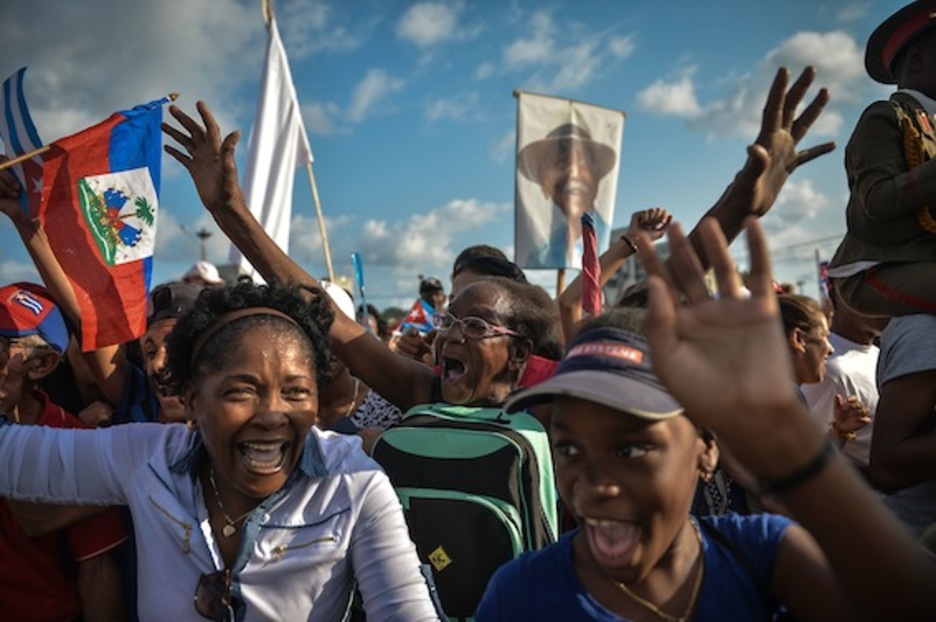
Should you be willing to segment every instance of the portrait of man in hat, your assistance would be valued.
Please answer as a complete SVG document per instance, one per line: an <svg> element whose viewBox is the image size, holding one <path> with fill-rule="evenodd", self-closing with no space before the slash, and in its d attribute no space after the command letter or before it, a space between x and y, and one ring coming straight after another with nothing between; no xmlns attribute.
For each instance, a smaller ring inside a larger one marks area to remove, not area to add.
<svg viewBox="0 0 936 622"><path fill-rule="evenodd" d="M523 245L518 233L517 264L528 268L579 268L582 251L582 214L589 211L594 219L599 241L607 241L610 210L599 210L596 206L600 185L610 172L616 169L617 155L612 147L594 139L583 121L561 124L544 137L526 144L517 155L517 172L539 188L542 196L525 196L518 191L518 201L524 202L523 209L529 216L545 216L548 226L548 239Z"/></svg>

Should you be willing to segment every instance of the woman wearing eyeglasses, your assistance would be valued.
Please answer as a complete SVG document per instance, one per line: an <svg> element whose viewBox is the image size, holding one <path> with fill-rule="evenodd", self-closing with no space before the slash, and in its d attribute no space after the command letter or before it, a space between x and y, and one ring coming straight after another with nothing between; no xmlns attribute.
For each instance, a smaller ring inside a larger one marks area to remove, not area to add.
<svg viewBox="0 0 936 622"><path fill-rule="evenodd" d="M546 344L552 344L557 360L561 354L556 306L542 288L501 279L489 279L466 288L450 302L448 312L453 319L479 318L493 328L481 331L464 330L465 323L452 323L438 348L444 371L440 380L428 366L393 353L352 319L337 315L328 335L333 352L350 368L352 374L403 411L415 405L442 401L459 405L492 406L501 404L516 387L519 376L533 348L541 351ZM204 204L225 233L266 280L298 283L313 286L318 283L273 242L249 211L238 182L234 151L240 132L234 132L223 139L212 113L203 101L197 104L202 125L173 105L169 111L184 129L180 130L164 123L163 131L176 141L185 152L168 145L165 150L189 170Z"/></svg>
<svg viewBox="0 0 936 622"><path fill-rule="evenodd" d="M243 283L227 289L205 290L194 311L180 320L169 340L171 381L182 394L191 426L139 424L82 432L0 426L0 495L52 503L127 504L133 517L138 557L138 615L141 620L193 620L199 615L212 620L343 620L357 584L370 620L439 620L395 493L380 468L360 451L356 439L317 430L318 391L330 360L324 337L333 315L321 296L307 303L297 290L275 285L268 288Z"/></svg>

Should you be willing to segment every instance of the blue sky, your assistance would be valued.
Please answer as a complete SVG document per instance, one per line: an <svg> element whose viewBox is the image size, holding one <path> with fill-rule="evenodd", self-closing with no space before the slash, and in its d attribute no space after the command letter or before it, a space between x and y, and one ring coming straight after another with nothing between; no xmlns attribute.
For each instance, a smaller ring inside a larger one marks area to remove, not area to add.
<svg viewBox="0 0 936 622"><path fill-rule="evenodd" d="M315 171L337 273L351 275L350 252L364 256L368 298L380 307L413 301L420 273L447 278L454 256L465 246L485 241L512 255L516 89L573 98L627 112L614 223L623 227L634 210L663 205L689 228L713 204L743 162L745 146L756 136L764 95L777 66L787 66L795 76L807 63L818 67L818 84L829 87L833 100L803 145L835 140L839 149L797 171L764 223L770 236L778 279L805 283L805 293L816 296L814 254L829 258L843 232L847 188L842 162L845 143L864 105L889 93L864 74L862 49L870 31L905 1L787 0L783 2L610 0L411 2L364 0L273 0L315 158ZM223 131L243 130L238 160L243 163L266 43L259 0L81 0L7 0L0 21L0 77L28 65L26 92L40 134L48 143L103 119L112 112L178 90L178 104L190 113L201 98L215 110ZM179 277L199 256L199 245L192 232L204 227L216 232L208 242L208 260L224 264L229 246L202 208L184 168L165 156L155 266L156 282ZM308 180L301 169L296 178L290 254L315 276L326 273ZM37 277L9 223L0 223L0 282ZM555 285L554 271L538 271L530 276L550 288ZM733 248L743 264L743 244Z"/></svg>

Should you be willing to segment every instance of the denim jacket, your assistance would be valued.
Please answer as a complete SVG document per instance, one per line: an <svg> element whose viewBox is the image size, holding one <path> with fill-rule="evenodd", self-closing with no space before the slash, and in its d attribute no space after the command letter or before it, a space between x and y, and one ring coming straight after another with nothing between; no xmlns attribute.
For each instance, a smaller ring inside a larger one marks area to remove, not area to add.
<svg viewBox="0 0 936 622"><path fill-rule="evenodd" d="M313 429L309 434L299 463L282 489L263 501L245 521L239 554L233 568L233 594L244 604L235 611L237 620L316 620L332 622L345 618L356 581L369 619L410 621L439 619L395 493L381 468L360 450L360 440ZM138 612L140 620L202 620L194 608L193 598L200 576L225 568L211 526L195 467L204 450L200 436L183 425L138 423L97 430L56 430L27 426L0 426L0 496L41 502L128 505L133 518L138 559Z"/></svg>

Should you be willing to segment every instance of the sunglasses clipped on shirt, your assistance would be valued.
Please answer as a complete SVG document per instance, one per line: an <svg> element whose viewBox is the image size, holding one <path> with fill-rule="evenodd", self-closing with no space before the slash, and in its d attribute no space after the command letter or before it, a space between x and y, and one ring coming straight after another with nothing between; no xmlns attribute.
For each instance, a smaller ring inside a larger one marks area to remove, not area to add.
<svg viewBox="0 0 936 622"><path fill-rule="evenodd" d="M199 580L194 597L194 605L197 612L203 617L216 622L235 622L235 610L242 603L232 596L232 574L229 568L209 574L202 574Z"/></svg>
<svg viewBox="0 0 936 622"><path fill-rule="evenodd" d="M504 327L492 324L480 317L472 316L457 318L447 313L436 313L433 319L433 326L440 331L447 331L457 325L465 337L472 340L480 340L500 336L507 336L522 337L519 333Z"/></svg>

